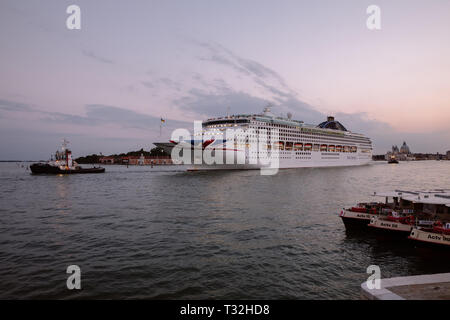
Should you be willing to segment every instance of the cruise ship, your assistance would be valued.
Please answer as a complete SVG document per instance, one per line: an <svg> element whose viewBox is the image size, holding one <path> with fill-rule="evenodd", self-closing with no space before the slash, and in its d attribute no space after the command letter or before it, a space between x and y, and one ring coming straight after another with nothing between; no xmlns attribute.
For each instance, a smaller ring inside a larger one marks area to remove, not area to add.
<svg viewBox="0 0 450 320"><path fill-rule="evenodd" d="M372 144L370 139L362 134L352 132L348 130L331 116L318 125L307 124L302 121L292 119L292 115L288 114L284 117L276 116L270 112L270 107L266 107L261 114L241 114L209 119L203 122L200 130L194 131L194 136L190 139L174 139L167 143L154 143L172 154L172 160L176 163L188 164L190 170L259 169L271 166L276 162L276 167L281 169L290 168L344 166L356 166L368 164L372 158ZM220 154L221 161L210 162L204 159L203 155L207 153L212 157L217 156L216 152ZM270 154L271 163L261 156ZM229 131L237 133L230 138ZM183 157L188 152L190 156Z"/></svg>

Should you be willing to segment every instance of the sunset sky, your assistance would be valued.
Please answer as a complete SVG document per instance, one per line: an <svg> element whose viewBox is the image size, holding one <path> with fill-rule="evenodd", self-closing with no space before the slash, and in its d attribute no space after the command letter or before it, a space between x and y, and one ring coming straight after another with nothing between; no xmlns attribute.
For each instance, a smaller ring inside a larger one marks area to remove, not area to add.
<svg viewBox="0 0 450 320"><path fill-rule="evenodd" d="M47 1L1 0L0 8L0 159L47 159L64 137L70 141L75 156L101 152L107 154L153 147L152 142L167 140L172 130L181 127L192 129L192 121L230 113L259 113L268 101L274 105L273 112L280 115L292 112L293 118L316 124L329 115L335 115L349 130L366 134L372 139L375 153L384 153L394 144L408 143L413 152L444 152L450 149L450 2L446 0L414 1L383 1L345 0L340 1L236 0L227 1L203 0L120 1L114 0L78 1ZM366 8L372 3L381 7L381 30L368 30ZM68 30L66 7L76 3L81 9L81 30ZM167 119L160 137L160 117Z"/></svg>

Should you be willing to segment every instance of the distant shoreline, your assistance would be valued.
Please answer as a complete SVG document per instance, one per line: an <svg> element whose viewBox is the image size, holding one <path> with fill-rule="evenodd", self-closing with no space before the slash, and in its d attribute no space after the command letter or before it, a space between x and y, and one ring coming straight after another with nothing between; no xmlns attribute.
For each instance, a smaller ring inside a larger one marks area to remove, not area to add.
<svg viewBox="0 0 450 320"><path fill-rule="evenodd" d="M0 160L0 162L45 162L45 160Z"/></svg>

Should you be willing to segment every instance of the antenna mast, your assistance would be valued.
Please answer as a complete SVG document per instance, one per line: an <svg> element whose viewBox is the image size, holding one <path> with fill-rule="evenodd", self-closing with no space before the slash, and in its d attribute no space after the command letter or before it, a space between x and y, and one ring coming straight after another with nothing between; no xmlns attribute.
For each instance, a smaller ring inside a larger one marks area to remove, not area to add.
<svg viewBox="0 0 450 320"><path fill-rule="evenodd" d="M66 150L67 146L69 142L69 141L64 138L63 137L62 150Z"/></svg>

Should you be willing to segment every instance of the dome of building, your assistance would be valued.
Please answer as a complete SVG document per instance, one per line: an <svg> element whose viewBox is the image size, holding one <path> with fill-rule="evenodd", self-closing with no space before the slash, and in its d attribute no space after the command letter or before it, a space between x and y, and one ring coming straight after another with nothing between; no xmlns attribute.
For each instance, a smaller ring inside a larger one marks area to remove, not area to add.
<svg viewBox="0 0 450 320"><path fill-rule="evenodd" d="M408 145L407 146L406 142L403 142L403 144L400 149L400 153L408 154L410 153L410 149Z"/></svg>
<svg viewBox="0 0 450 320"><path fill-rule="evenodd" d="M325 121L319 124L317 127L343 131L347 131L347 130L340 122L336 121L335 121L334 117L330 116L328 118L327 116L327 121Z"/></svg>

